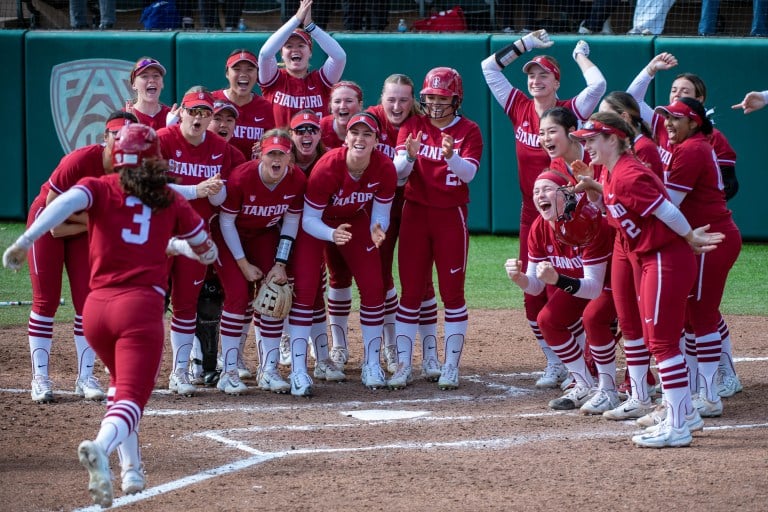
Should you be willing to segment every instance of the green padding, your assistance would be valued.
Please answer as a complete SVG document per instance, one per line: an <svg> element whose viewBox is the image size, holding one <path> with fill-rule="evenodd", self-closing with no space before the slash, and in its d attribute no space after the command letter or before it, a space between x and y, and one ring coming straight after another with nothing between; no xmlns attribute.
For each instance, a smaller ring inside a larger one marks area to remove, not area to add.
<svg viewBox="0 0 768 512"><path fill-rule="evenodd" d="M130 71L136 60L145 55L158 59L167 68L161 100L165 103L171 101L175 86L174 33L116 32L78 32L32 31L27 33L25 43L27 65L25 71L28 98L35 98L26 104L26 140L36 142L27 146L27 195L30 202L39 192L40 185L47 179L65 153L88 144L101 142L104 129L104 121L111 112L124 106L126 99L136 97L130 85ZM38 141L45 141L46 147L40 148Z"/></svg>
<svg viewBox="0 0 768 512"><path fill-rule="evenodd" d="M479 67L480 60L487 51L488 36L472 34L451 35L417 34L373 34L367 35L335 33L335 37L346 51L349 60L343 78L355 81L363 88L366 106L378 103L384 80L392 73L402 73L411 77L415 84L417 94L421 88L424 77L430 69L440 66L449 66L454 68L462 75L464 91L463 111L467 117L479 125L483 133L485 146L480 168L475 179L470 183L469 227L475 232L489 232L491 228L490 214L491 208L490 198L491 178L489 173L491 153L488 110L489 94Z"/></svg>
<svg viewBox="0 0 768 512"><path fill-rule="evenodd" d="M728 202L744 238L756 240L768 240L768 215L754 208L765 200L762 186L766 176L765 149L768 138L768 113L764 110L745 116L741 110L732 110L731 106L741 101L748 91L768 89L768 41L760 39L684 39L656 38L656 52L671 52L679 61L677 68L657 74L654 86L658 105L668 103L671 84L680 73L689 72L695 73L703 79L707 88L706 108L715 109L713 117L716 127L724 133L737 153L736 168L740 186L737 196Z"/></svg>
<svg viewBox="0 0 768 512"><path fill-rule="evenodd" d="M13 77L21 77L23 72L23 44L24 30L2 30L0 34L0 50L3 56L3 62L6 79L0 82L0 96L10 100L5 103L12 109L6 117L4 133L3 170L3 193L0 202L0 218L24 219L26 213L24 144L24 104L26 96L22 80Z"/></svg>
<svg viewBox="0 0 768 512"><path fill-rule="evenodd" d="M578 94L585 86L584 78L579 68L572 58L572 52L579 39L585 39L590 45L590 59L600 68L608 83L607 90L625 89L642 65L652 57L652 40L647 38L612 37L596 36L588 37L554 36L555 45L546 50L538 50L525 54L505 69L504 73L512 85L524 91L528 97L527 78L522 71L523 64L537 55L546 54L556 58L561 68L561 86L558 93L561 98L570 98ZM491 122L492 168L492 224L494 233L517 233L519 229L521 197L519 189L513 127L502 106L490 95ZM492 36L490 42L490 52L494 52L515 41L518 37L506 36Z"/></svg>

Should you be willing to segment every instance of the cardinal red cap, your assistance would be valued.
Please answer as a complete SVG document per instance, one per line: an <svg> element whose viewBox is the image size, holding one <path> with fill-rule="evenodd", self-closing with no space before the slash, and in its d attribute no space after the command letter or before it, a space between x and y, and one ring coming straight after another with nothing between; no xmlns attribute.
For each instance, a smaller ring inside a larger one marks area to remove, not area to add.
<svg viewBox="0 0 768 512"><path fill-rule="evenodd" d="M272 151L279 151L285 153L290 153L292 146L292 142L288 137L277 135L273 136L269 136L262 139L261 144L261 153L266 154Z"/></svg>

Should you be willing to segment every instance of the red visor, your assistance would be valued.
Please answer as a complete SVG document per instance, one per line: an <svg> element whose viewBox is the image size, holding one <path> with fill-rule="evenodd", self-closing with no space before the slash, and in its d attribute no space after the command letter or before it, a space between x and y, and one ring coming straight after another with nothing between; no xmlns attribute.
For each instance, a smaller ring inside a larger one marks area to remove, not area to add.
<svg viewBox="0 0 768 512"><path fill-rule="evenodd" d="M560 80L560 72L558 67L550 60L545 56L538 56L533 59L525 64L522 69L524 73L528 73L531 66L538 65L546 71L553 74L558 81Z"/></svg>
<svg viewBox="0 0 768 512"><path fill-rule="evenodd" d="M261 140L261 153L266 154L272 151L279 151L287 154L291 151L292 143L290 139L286 137L277 135L279 136L270 136Z"/></svg>
<svg viewBox="0 0 768 512"><path fill-rule="evenodd" d="M599 121L588 120L583 126L582 129L574 131L569 134L570 137L576 139L584 139L593 137L599 134L611 135L615 135L621 138L625 138L628 136L624 132Z"/></svg>
<svg viewBox="0 0 768 512"><path fill-rule="evenodd" d="M698 125L702 125L702 118L692 109L682 101L676 101L667 106L660 106L655 108L655 112L667 116L677 117L678 118L687 117L695 121Z"/></svg>

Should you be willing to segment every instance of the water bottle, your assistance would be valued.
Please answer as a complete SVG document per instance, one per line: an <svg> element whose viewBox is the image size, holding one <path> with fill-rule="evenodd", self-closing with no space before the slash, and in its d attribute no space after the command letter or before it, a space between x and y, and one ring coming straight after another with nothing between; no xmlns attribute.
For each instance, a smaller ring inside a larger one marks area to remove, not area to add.
<svg viewBox="0 0 768 512"><path fill-rule="evenodd" d="M238 25L238 29L240 32L244 32L247 30L247 26L244 18L240 18L239 21Z"/></svg>
<svg viewBox="0 0 768 512"><path fill-rule="evenodd" d="M404 19L400 19L397 27L397 31L401 33L407 32L408 28Z"/></svg>

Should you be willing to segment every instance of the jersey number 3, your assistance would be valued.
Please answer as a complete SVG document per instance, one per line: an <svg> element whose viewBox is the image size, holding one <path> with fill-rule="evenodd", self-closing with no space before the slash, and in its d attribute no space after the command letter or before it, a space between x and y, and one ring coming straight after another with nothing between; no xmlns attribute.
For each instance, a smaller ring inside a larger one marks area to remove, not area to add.
<svg viewBox="0 0 768 512"><path fill-rule="evenodd" d="M125 228L121 231L122 239L127 243L141 245L145 243L148 239L151 215L151 209L145 205L137 198L129 195L126 199L126 206L130 207L141 206L140 212L134 214L132 219L136 227L137 233L133 229Z"/></svg>

